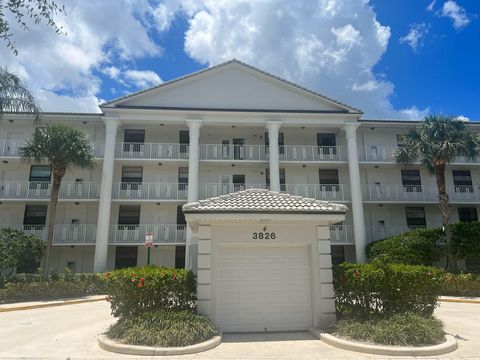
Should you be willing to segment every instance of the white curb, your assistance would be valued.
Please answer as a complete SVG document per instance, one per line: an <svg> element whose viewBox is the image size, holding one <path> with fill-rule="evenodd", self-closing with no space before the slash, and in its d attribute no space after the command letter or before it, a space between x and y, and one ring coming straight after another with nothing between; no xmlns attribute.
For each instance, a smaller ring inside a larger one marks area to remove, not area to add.
<svg viewBox="0 0 480 360"><path fill-rule="evenodd" d="M316 329L312 329L310 332L324 342L335 347L346 350L372 354L394 356L434 356L448 353L456 350L458 345L456 339L450 335L446 335L446 341L440 344L431 346L417 347L405 347L397 346L377 345L357 342L339 338L327 333L321 333Z"/></svg>
<svg viewBox="0 0 480 360"><path fill-rule="evenodd" d="M133 345L119 343L108 338L105 334L98 335L98 343L101 348L108 351L118 353L132 355L157 356L174 355L192 354L201 352L212 349L221 344L222 336L216 336L211 339L201 343L189 346L181 347L174 347L168 348Z"/></svg>

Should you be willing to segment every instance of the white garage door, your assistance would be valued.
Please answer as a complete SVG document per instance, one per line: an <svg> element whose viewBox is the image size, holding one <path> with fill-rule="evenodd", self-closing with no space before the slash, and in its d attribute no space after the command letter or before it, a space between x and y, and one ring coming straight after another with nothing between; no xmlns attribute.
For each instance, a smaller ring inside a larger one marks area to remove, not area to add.
<svg viewBox="0 0 480 360"><path fill-rule="evenodd" d="M217 254L216 311L217 323L222 331L229 332L295 331L300 330L307 330L312 323L311 288L309 251L307 247L282 247L254 246L243 247L219 246Z"/></svg>

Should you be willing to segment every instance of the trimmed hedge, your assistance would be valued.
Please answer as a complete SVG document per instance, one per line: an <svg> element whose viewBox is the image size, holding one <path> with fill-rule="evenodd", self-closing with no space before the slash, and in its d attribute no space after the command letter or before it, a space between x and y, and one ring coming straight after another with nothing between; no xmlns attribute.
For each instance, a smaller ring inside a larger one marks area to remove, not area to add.
<svg viewBox="0 0 480 360"><path fill-rule="evenodd" d="M466 274L453 274L447 273L445 275L444 284L443 288L441 292L442 295L457 296L467 296L480 297L480 275Z"/></svg>
<svg viewBox="0 0 480 360"><path fill-rule="evenodd" d="M437 300L443 286L444 271L437 268L414 265L394 264L383 263L378 261L367 264L359 264L343 263L334 269L334 282L337 310L345 317L357 317L363 319L368 319L410 312L425 316L431 316L437 304Z"/></svg>
<svg viewBox="0 0 480 360"><path fill-rule="evenodd" d="M17 274L9 278L0 290L0 301L5 302L25 301L34 300L74 297L103 294L105 293L105 287L103 278L103 274L89 273L74 274L68 273L66 274L52 274L48 281L43 281L39 274Z"/></svg>
<svg viewBox="0 0 480 360"><path fill-rule="evenodd" d="M215 326L210 320L203 316L195 314L190 311L182 311L161 310L157 311L143 313L133 317L119 319L118 322L111 326L106 334L110 338L118 340L121 342L129 344L162 347L180 347L192 345L206 341L219 334Z"/></svg>
<svg viewBox="0 0 480 360"><path fill-rule="evenodd" d="M19 272L35 272L39 266L45 247L45 242L37 237L12 228L4 227L6 228L0 228L0 270L10 269L15 269Z"/></svg>
<svg viewBox="0 0 480 360"><path fill-rule="evenodd" d="M195 311L196 289L196 283L194 275L190 270L168 268L152 266L120 269L105 274L106 290L111 306L112 315L116 317L131 317L146 312L161 310L175 310L175 311L186 310Z"/></svg>
<svg viewBox="0 0 480 360"><path fill-rule="evenodd" d="M343 320L339 321L336 328L336 334L341 337L355 340L380 344L400 346L425 346L438 344L445 341L445 337L442 322L432 317L424 317L417 314L407 313L403 314L398 314L391 317L373 321L359 321L355 319Z"/></svg>
<svg viewBox="0 0 480 360"><path fill-rule="evenodd" d="M369 261L376 259L393 263L400 263L414 265L423 265L430 266L435 262L439 260L443 254L443 250L437 245L442 235L442 231L437 228L434 229L428 228L426 229L416 229L403 234L372 242L367 245L366 252Z"/></svg>

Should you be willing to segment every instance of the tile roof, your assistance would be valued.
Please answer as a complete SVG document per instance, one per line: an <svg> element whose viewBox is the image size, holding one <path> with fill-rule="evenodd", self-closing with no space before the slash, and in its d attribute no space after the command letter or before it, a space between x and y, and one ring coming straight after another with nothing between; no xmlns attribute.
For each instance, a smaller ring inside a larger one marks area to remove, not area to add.
<svg viewBox="0 0 480 360"><path fill-rule="evenodd" d="M278 213L308 213L312 214L327 213L345 213L348 209L345 205L296 196L290 194L271 191L263 189L250 189L247 190L186 204L182 208L185 213Z"/></svg>

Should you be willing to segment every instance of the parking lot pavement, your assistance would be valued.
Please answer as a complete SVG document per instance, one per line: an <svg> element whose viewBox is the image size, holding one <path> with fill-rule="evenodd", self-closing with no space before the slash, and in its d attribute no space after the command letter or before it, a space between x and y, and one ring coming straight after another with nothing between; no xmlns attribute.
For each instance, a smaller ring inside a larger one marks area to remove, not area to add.
<svg viewBox="0 0 480 360"><path fill-rule="evenodd" d="M99 349L95 338L116 320L110 314L109 304L105 302L88 303L47 308L0 313L0 359L67 359L71 360L86 359L149 359L149 357L139 357L115 354ZM327 345L305 333L281 333L279 334L249 334L225 335L223 343L215 349L203 353L173 357L156 357L156 359L225 359L229 360L252 359L374 359L383 357L340 350ZM438 357L444 359L457 359L461 358L480 359L480 304L442 303L436 314L446 323L446 332L460 336L466 340L459 340L459 349L455 352Z"/></svg>

